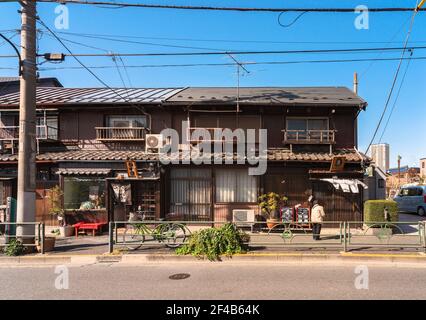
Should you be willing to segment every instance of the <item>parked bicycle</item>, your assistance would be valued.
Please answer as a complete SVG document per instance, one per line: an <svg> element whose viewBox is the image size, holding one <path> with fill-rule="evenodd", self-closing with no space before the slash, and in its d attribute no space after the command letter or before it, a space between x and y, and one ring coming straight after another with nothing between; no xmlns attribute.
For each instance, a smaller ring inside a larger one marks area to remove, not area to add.
<svg viewBox="0 0 426 320"><path fill-rule="evenodd" d="M123 242L126 247L131 250L139 249L146 241L158 241L159 243L163 243L170 248L176 248L184 244L186 239L190 233L184 224L182 224L171 222L164 222L146 221L144 214L130 214L129 222L126 226L123 236Z"/></svg>

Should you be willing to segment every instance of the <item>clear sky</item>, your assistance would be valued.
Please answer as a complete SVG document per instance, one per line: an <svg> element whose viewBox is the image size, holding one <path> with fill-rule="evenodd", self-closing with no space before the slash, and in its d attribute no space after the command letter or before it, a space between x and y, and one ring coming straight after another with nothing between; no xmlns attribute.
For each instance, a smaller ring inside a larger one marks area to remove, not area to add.
<svg viewBox="0 0 426 320"><path fill-rule="evenodd" d="M289 50L402 46L407 32L411 13L369 13L369 29L360 30L354 27L356 13L309 13L304 15L290 27L279 26L277 13L252 13L209 11L189 11L127 8L111 9L97 6L69 5L69 30L55 30L56 4L39 3L38 14L48 26L57 32L77 33L81 36L61 33L57 35L80 44L65 42L74 53L131 52L189 52L220 50ZM345 86L352 88L353 72L359 72L359 95L369 102L368 110L359 116L359 149L364 152L370 140L384 106L399 61L365 62L248 66L249 73L240 77L240 86ZM81 58L87 66L109 66L114 68L93 70L111 86L122 87L123 83L117 68L117 63L126 87L141 87L210 86L235 86L237 82L236 68L228 66L212 67L186 67L134 68L129 66L160 64L225 63L233 62L228 56L193 57L126 57L116 63L110 58ZM426 60L412 60L407 72L396 107L381 141L390 143L391 165L395 167L397 155L401 155L403 164L418 165L420 157L426 157L425 125L426 121ZM126 2L189 5L272 7L343 7L354 8L361 4L370 7L397 6L414 7L417 0L374 1L370 0L359 1L295 0L279 1L263 0L239 1L197 0L144 1L126 0ZM399 58L400 52L278 55L237 55L237 60L244 62L377 58ZM51 69L65 67L78 67L77 63L68 57L63 64L45 63L39 66L41 77L57 77L66 87L95 87L102 85L86 71L79 69ZM0 31L20 28L19 6L14 3L0 3ZM417 14L410 42L413 46L426 46L426 12ZM38 52L65 52L61 45L46 32L41 32ZM94 34L107 36L134 36L134 38L118 37L113 39L137 42L129 43L84 37L80 34ZM14 68L17 62L12 59L0 59L0 68ZM296 16L295 12L281 15L281 24L289 24ZM14 53L7 45L0 41L0 55ZM0 75L13 76L17 74L17 69L0 69ZM412 57L426 57L426 50L416 50ZM403 63L399 79L404 75L407 61ZM384 120L382 128L393 105L392 101ZM5 36L13 36L12 32L5 31ZM20 38L16 36L12 39L18 44ZM394 96L400 87L398 82ZM380 130L376 141L382 135Z"/></svg>

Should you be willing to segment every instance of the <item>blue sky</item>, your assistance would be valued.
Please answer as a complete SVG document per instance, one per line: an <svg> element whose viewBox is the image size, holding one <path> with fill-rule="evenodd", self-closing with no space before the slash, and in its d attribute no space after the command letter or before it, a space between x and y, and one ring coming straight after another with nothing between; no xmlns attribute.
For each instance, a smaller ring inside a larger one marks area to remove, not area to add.
<svg viewBox="0 0 426 320"><path fill-rule="evenodd" d="M354 27L355 13L310 13L303 15L292 27L284 28L278 24L278 13L255 13L188 11L125 8L121 9L107 9L94 6L68 5L70 22L68 30L55 30L55 4L38 4L38 14L53 30L77 33L147 37L143 38L115 38L143 42L148 42L152 44L132 44L61 34L61 37L112 52L175 52L223 50L286 50L402 46L408 27L411 13L369 13L369 30L359 30ZM240 86L346 86L352 89L352 78L355 71L359 73L359 93L369 104L368 110L359 116L359 149L364 151L370 140L384 106L398 62L361 62L283 65L255 65L247 67L250 73L241 76ZM382 140L391 144L391 165L396 165L397 154L402 155L402 164L417 165L419 158L426 156L426 140L424 136L424 125L426 121L426 60L413 60L408 70L397 104ZM128 68L129 81L123 68L120 70L126 86L143 87L202 86L235 86L237 82L235 67L147 68ZM344 7L353 8L361 4L371 7L395 6L414 7L417 0L383 1L322 1L294 0L284 1L256 0L248 1L187 1L137 1L125 0L131 2L167 4L268 7ZM278 55L235 56L240 61L246 62L399 57L400 52L375 52L371 53L340 54ZM224 63L231 62L230 58L225 56L207 57L145 57L123 58L124 65L204 63ZM50 70L40 71L40 76L56 76L65 86L72 87L102 86L86 70ZM21 23L17 12L18 4L4 2L0 7L0 30L17 29ZM417 15L410 43L419 46L426 45L426 12ZM111 86L122 87L123 83L116 68L93 70ZM39 42L39 52L66 52L59 43L44 33ZM86 58L81 59L88 66L116 66L111 58ZM66 42L74 53L101 53L104 51ZM44 63L40 68L49 68L79 66L71 57L61 65ZM12 59L0 59L0 68L13 68L17 62ZM282 24L288 23L298 15L290 13L282 15ZM203 50L165 47L160 45L170 45L207 48ZM2 44L0 48L0 54L13 54L9 46ZM16 76L16 70L0 70L1 75ZM414 57L426 56L426 49L414 52ZM401 80L405 70L406 61L399 76ZM12 39L17 43L20 37L16 36ZM186 40L170 40L178 38Z"/></svg>

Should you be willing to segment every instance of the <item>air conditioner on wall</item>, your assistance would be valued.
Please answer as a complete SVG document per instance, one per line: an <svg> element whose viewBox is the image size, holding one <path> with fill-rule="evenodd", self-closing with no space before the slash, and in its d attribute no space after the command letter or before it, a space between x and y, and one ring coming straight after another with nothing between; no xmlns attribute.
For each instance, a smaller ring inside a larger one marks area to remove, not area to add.
<svg viewBox="0 0 426 320"><path fill-rule="evenodd" d="M252 226L252 225L255 221L255 211L253 210L239 209L234 209L232 212L233 219L233 223L240 226L246 225L247 226Z"/></svg>
<svg viewBox="0 0 426 320"><path fill-rule="evenodd" d="M159 153L164 144L164 139L162 135L160 134L147 134L146 136L145 151L148 153Z"/></svg>

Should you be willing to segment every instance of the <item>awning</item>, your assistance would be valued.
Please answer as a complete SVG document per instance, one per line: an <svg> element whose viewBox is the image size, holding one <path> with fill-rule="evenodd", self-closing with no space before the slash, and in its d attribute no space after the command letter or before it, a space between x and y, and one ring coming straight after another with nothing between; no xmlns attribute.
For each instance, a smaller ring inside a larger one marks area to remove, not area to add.
<svg viewBox="0 0 426 320"><path fill-rule="evenodd" d="M87 175L85 176L94 175L108 175L113 171L109 168L60 168L56 173L60 175Z"/></svg>
<svg viewBox="0 0 426 320"><path fill-rule="evenodd" d="M343 192L350 193L350 192L355 193L359 193L359 189L358 185L360 185L367 190L368 186L366 184L361 181L357 179L339 179L333 178L327 179L329 178L325 179L319 179L319 180L328 182L332 184L334 186L336 190L343 190Z"/></svg>

